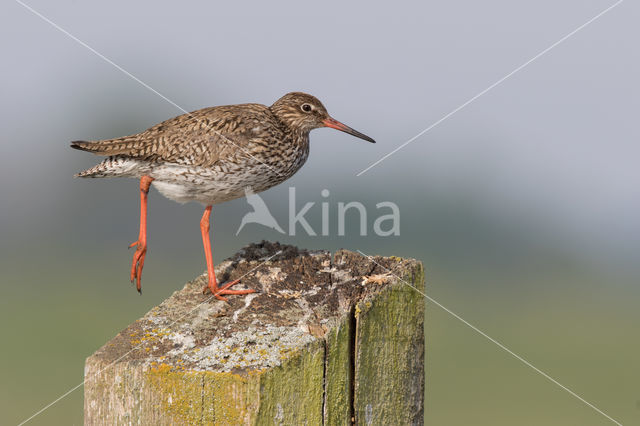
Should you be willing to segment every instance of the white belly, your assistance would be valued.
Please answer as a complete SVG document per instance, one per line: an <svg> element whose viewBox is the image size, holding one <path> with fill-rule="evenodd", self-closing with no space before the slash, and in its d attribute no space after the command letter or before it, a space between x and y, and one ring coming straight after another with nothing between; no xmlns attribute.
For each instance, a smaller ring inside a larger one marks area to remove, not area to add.
<svg viewBox="0 0 640 426"><path fill-rule="evenodd" d="M241 163L227 162L209 167L192 166L174 163L157 163L120 156L111 156L92 168L78 174L79 177L123 177L140 178L146 175L154 179L153 184L165 197L181 203L196 201L206 205L211 205L243 197L247 188L257 194L288 179L305 163L308 155L308 145L300 155L290 155L291 163L272 161L269 165L255 158L246 159Z"/></svg>
<svg viewBox="0 0 640 426"><path fill-rule="evenodd" d="M154 167L150 175L154 179L153 184L162 195L177 202L185 203L191 201L196 201L206 205L211 205L239 198L245 196L245 188L250 188L252 192L257 193L265 190L285 179L273 179L273 173L268 173L268 170L260 170L266 167L261 165L255 168L240 170L223 170L216 168L187 167L180 165L168 164Z"/></svg>

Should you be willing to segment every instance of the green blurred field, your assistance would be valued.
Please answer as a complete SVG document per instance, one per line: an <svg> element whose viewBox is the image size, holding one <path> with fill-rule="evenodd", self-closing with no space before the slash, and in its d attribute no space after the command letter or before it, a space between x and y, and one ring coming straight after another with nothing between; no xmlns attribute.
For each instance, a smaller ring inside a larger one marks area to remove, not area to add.
<svg viewBox="0 0 640 426"><path fill-rule="evenodd" d="M640 369L636 366L640 355L637 329L640 313L634 302L639 295L629 278L593 275L593 271L565 265L528 274L467 268L459 274L429 264L429 258L422 258L427 267L427 290L429 295L517 353L622 423L637 425L640 421ZM71 254L54 250L35 267L26 262L3 265L3 273L0 330L4 344L0 356L0 414L2 424L17 424L83 380L83 359L124 327L163 299L202 269L200 256L179 262L163 253L151 253L145 269L142 298L131 288L126 279L129 252L121 245L107 244L100 253L92 252L71 262L64 260ZM600 425L611 424L608 420L495 345L432 303L427 303L426 339L427 378L426 423L433 425ZM82 424L82 386L30 422L34 425ZM220 248L218 256L230 255L232 250ZM41 282L36 286L23 283Z"/></svg>

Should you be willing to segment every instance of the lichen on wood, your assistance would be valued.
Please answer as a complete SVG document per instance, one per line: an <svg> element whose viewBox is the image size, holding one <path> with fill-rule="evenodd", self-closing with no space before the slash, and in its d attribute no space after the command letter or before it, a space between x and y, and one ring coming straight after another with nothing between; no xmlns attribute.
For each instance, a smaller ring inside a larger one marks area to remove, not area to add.
<svg viewBox="0 0 640 426"><path fill-rule="evenodd" d="M422 409L424 343L423 330L424 298L397 278L423 289L422 265L415 260L377 257L373 261L356 253L341 250L333 256L325 251L308 251L274 243L263 242L248 246L216 267L216 276L223 281L242 277L242 285L260 291L246 296L231 296L228 302L219 301L201 292L206 282L206 274L197 278L120 333L87 359L85 370L85 424L326 424L330 425L377 424L377 420L400 419L421 423Z"/></svg>

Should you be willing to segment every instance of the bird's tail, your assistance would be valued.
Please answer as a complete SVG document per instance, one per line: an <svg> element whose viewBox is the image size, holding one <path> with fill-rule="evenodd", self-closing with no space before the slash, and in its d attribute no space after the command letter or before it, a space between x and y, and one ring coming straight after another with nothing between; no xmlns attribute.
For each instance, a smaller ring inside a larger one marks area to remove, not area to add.
<svg viewBox="0 0 640 426"><path fill-rule="evenodd" d="M72 141L70 147L76 149L94 153L98 155L115 155L122 154L126 155L131 153L131 151L135 149L137 140L129 136L126 137L106 140L94 141Z"/></svg>

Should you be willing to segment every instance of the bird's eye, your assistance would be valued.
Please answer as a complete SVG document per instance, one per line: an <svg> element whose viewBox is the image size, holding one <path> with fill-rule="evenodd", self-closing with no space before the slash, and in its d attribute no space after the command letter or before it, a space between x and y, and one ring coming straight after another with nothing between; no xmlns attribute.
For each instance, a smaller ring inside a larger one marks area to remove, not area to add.
<svg viewBox="0 0 640 426"><path fill-rule="evenodd" d="M301 109L305 112L311 112L312 108L313 109L311 105L307 103L301 105Z"/></svg>

